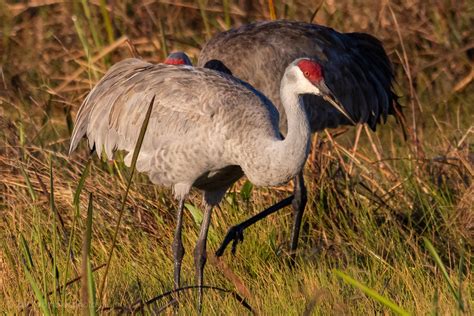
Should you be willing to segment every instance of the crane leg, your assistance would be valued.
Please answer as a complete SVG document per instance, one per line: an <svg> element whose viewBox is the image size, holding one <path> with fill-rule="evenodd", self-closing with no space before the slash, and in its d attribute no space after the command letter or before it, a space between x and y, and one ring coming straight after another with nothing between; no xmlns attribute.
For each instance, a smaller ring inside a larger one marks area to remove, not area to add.
<svg viewBox="0 0 474 316"><path fill-rule="evenodd" d="M176 225L174 240L172 246L174 258L174 289L177 290L180 286L180 276L182 260L185 252L182 241L182 222L184 206L184 199L180 199L178 209L176 220L177 220ZM179 298L178 292L174 297L177 302Z"/></svg>
<svg viewBox="0 0 474 316"><path fill-rule="evenodd" d="M204 268L207 258L206 248L207 238L209 228L210 224L212 207L211 205L206 205L206 207L203 218L198 239L197 243L194 250L194 257L196 278L196 282L198 286L198 312L201 313L202 312L202 308L203 288L202 290L203 282L203 274Z"/></svg>
<svg viewBox="0 0 474 316"><path fill-rule="evenodd" d="M294 182L294 198L292 202L292 206L294 211L294 220L291 234L290 245L290 259L291 264L295 264L295 258L301 226L302 220L303 215L307 201L307 190L304 182L303 171L299 171L301 172L295 177Z"/></svg>
<svg viewBox="0 0 474 316"><path fill-rule="evenodd" d="M216 256L222 256L226 248L231 241L233 242L232 247L232 253L236 254L235 253L237 244L243 241L243 231L248 227L272 214L281 209L291 204L294 199L293 195L289 196L291 197L286 198L252 217L241 223L235 226L232 226L228 231L220 247L216 252Z"/></svg>

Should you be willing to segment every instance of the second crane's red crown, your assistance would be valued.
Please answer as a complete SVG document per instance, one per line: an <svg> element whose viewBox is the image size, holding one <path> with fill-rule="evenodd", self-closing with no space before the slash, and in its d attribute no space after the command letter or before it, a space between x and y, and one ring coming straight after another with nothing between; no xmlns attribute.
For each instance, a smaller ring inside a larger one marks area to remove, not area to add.
<svg viewBox="0 0 474 316"><path fill-rule="evenodd" d="M301 70L307 79L311 81L312 83L316 84L320 82L323 78L323 71L321 65L315 61L314 61L307 59L301 59L297 64L297 65Z"/></svg>
<svg viewBox="0 0 474 316"><path fill-rule="evenodd" d="M164 64L173 65L186 65L186 63L184 59L180 58L171 58L169 57L165 59Z"/></svg>

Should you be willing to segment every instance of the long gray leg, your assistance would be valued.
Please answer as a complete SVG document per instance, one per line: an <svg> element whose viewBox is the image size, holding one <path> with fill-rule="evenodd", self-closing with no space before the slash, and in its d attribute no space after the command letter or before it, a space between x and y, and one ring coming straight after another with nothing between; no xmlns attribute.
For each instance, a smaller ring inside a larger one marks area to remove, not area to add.
<svg viewBox="0 0 474 316"><path fill-rule="evenodd" d="M197 285L199 286L198 291L198 310L200 314L202 310L202 306L203 288L202 290L203 282L203 272L207 257L206 249L207 237L210 224L212 206L206 203L206 208L204 213L199 235L194 251L194 256L196 279Z"/></svg>
<svg viewBox="0 0 474 316"><path fill-rule="evenodd" d="M299 171L301 172L295 177L294 182L294 198L292 202L292 206L294 211L294 219L292 231L291 235L290 248L290 254L291 262L294 263L297 248L302 219L305 208L307 201L307 191L304 182L303 171Z"/></svg>
<svg viewBox="0 0 474 316"><path fill-rule="evenodd" d="M176 218L176 227L175 231L174 240L172 246L174 258L174 290L178 289L180 286L180 276L182 260L185 252L182 241L182 221L184 206L184 198L179 201L178 211ZM175 299L178 300L179 296L176 292Z"/></svg>

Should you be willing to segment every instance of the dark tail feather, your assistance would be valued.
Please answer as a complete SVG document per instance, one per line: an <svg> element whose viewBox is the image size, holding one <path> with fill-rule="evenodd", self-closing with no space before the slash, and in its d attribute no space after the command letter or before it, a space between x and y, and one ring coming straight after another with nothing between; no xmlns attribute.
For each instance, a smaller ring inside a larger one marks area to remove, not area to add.
<svg viewBox="0 0 474 316"><path fill-rule="evenodd" d="M348 36L353 38L356 46L379 70L378 74L379 76L383 75L384 78L378 78L383 80L386 89L390 91L388 95L390 99L389 101L388 114L395 116L397 122L401 127L405 142L408 138L406 119L403 113L403 108L398 101L400 97L395 94L392 86L394 82L394 73L392 65L385 51L381 42L373 36L365 33L347 33Z"/></svg>

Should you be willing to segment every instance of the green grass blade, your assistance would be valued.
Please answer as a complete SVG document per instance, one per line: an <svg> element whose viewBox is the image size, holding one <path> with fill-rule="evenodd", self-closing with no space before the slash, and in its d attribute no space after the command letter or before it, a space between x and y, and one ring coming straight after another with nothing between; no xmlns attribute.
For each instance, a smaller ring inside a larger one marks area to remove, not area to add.
<svg viewBox="0 0 474 316"><path fill-rule="evenodd" d="M93 276L90 259L88 256L87 261L87 285L89 304L89 315L96 315L96 291L95 284Z"/></svg>
<svg viewBox="0 0 474 316"><path fill-rule="evenodd" d="M57 221L56 217L59 217L59 214L56 214L57 210L56 211L54 192L54 183L52 165L52 158L50 155L49 160L49 166L50 188L50 197L49 195L50 203L50 208L53 215L52 226L52 249L53 247L52 254L52 270L53 268L52 275L54 276L53 281L53 289L56 289L60 283L59 278L57 267L57 255L58 257L57 248ZM53 302L57 303L57 293L55 290L53 293L53 299L52 297Z"/></svg>
<svg viewBox="0 0 474 316"><path fill-rule="evenodd" d="M439 268L441 270L442 274L446 281L451 292L456 300L458 304L459 309L464 312L464 304L461 297L460 292L457 292L451 280L443 263L436 250L432 244L427 238L423 237L424 244L430 254L433 258L436 264Z"/></svg>
<svg viewBox="0 0 474 316"><path fill-rule="evenodd" d="M435 289L434 297L433 295L433 300L432 305L433 303L433 308L432 315L434 316L438 316L439 314L439 290L437 286Z"/></svg>
<svg viewBox="0 0 474 316"><path fill-rule="evenodd" d="M107 275L110 267L110 263L113 255L119 230L125 207L126 202L131 184L133 177L138 157L148 125L151 115L155 98L154 95L148 107L143 124L142 125L138 139L133 153L131 167L130 165L131 171L130 176L128 180L125 192L122 200L118 218L113 237L112 244L111 248L109 252L105 270L99 289L99 302L101 302L103 297Z"/></svg>
<svg viewBox="0 0 474 316"><path fill-rule="evenodd" d="M191 204L187 203L185 203L185 205L186 209L190 212L197 226L201 225L203 218L203 212L197 207Z"/></svg>
<svg viewBox="0 0 474 316"><path fill-rule="evenodd" d="M253 184L249 181L247 180L242 187L240 191L240 194L242 198L244 201L248 201L250 199L252 190L253 190Z"/></svg>
<svg viewBox="0 0 474 316"><path fill-rule="evenodd" d="M28 190L29 193L32 200L32 201L36 201L37 197L29 177L25 170L24 169L22 164L20 164L20 170L25 180Z"/></svg>
<svg viewBox="0 0 474 316"><path fill-rule="evenodd" d="M168 44L167 43L165 31L165 27L162 19L160 17L159 22L159 28L161 44L163 56L164 59L168 56L169 52Z"/></svg>
<svg viewBox="0 0 474 316"><path fill-rule="evenodd" d="M464 245L464 240L462 240L461 251L459 263L459 267L458 272L459 276L458 283L458 290L459 296L458 305L460 303L462 304L458 306L461 310L465 310L464 309L462 294L462 281L464 273L465 255L464 251L465 251Z"/></svg>
<svg viewBox="0 0 474 316"><path fill-rule="evenodd" d="M391 309L391 310L399 315L407 316L410 315L408 312L389 299L381 295L374 290L369 288L341 271L337 270L332 270L336 275L341 278L347 283L361 290L367 295L373 299Z"/></svg>
<svg viewBox="0 0 474 316"><path fill-rule="evenodd" d="M73 118L72 120L71 110L71 106L66 106L63 111L66 118L66 124L68 132L68 135L71 136L72 134L74 123Z"/></svg>
<svg viewBox="0 0 474 316"><path fill-rule="evenodd" d="M47 301L36 281L30 272L34 266L30 250L28 245L23 235L20 233L20 239L21 247L23 251L23 256L24 260L22 260L23 265L23 269L27 280L32 288L41 310L44 315L51 315L48 306Z"/></svg>
<svg viewBox="0 0 474 316"><path fill-rule="evenodd" d="M23 255L27 265L27 267L30 271L34 266L32 258L31 252L23 235L23 234L20 233L20 239L21 247L23 251Z"/></svg>
<svg viewBox="0 0 474 316"><path fill-rule="evenodd" d="M114 38L114 34L112 24L110 17L110 16L106 7L106 2L105 0L101 0L99 1L100 9L101 13L104 20L105 27L108 39L109 44L113 44L115 40Z"/></svg>
<svg viewBox="0 0 474 316"><path fill-rule="evenodd" d="M64 275L64 279L62 287L62 299L61 297L62 314L64 314L64 310L66 303L66 292L65 290L69 275L69 267L71 263L74 259L74 255L72 250L72 246L74 242L77 223L79 215L80 207L80 195L83 189L85 182L90 170L91 160L89 159L81 175L78 185L74 194L73 204L75 211L72 224L71 233L69 237L67 249L67 253L70 257L70 260L67 260Z"/></svg>
<svg viewBox="0 0 474 316"><path fill-rule="evenodd" d="M231 23L230 10L229 0L223 0L223 4L224 18L225 23L227 28L229 28L231 27Z"/></svg>
<svg viewBox="0 0 474 316"><path fill-rule="evenodd" d="M98 77L95 68L92 67L92 55L90 47L83 29L82 25L76 16L73 16L72 19L77 33L84 50L87 60L89 66L88 69L88 75L90 80L92 81L92 79L91 75L93 75L96 80Z"/></svg>
<svg viewBox="0 0 474 316"><path fill-rule="evenodd" d="M98 34L95 23L93 19L91 11L89 5L89 1L83 0L81 0L82 8L83 8L83 12L87 20L89 26L89 30L90 30L95 44L99 49L103 46L102 43L101 39Z"/></svg>
<svg viewBox="0 0 474 316"><path fill-rule="evenodd" d="M209 21L206 10L207 2L206 0L198 0L198 6L200 11L204 26L206 35L206 38L209 39L211 38L211 33Z"/></svg>
<svg viewBox="0 0 474 316"><path fill-rule="evenodd" d="M86 226L86 230L84 236L83 246L82 251L82 267L81 290L82 306L84 315L91 314L92 310L95 315L95 300L91 300L91 296L95 296L91 294L90 285L90 280L92 272L90 268L90 258L89 260L90 253L92 234L93 200L93 196L91 192L89 195L89 201L87 213Z"/></svg>
<svg viewBox="0 0 474 316"><path fill-rule="evenodd" d="M77 33L79 38L87 57L89 62L90 62L90 59L91 55L89 45L80 22L76 16L73 16L72 19Z"/></svg>
<svg viewBox="0 0 474 316"><path fill-rule="evenodd" d="M78 206L79 204L80 195L83 189L85 182L90 170L91 160L89 159L84 169L80 179L78 185L74 194L73 204L74 206Z"/></svg>
<svg viewBox="0 0 474 316"><path fill-rule="evenodd" d="M48 316L50 315L50 311L49 311L47 302L44 295L41 292L38 285L28 270L25 266L24 269L25 275L32 288L41 310L43 314Z"/></svg>

